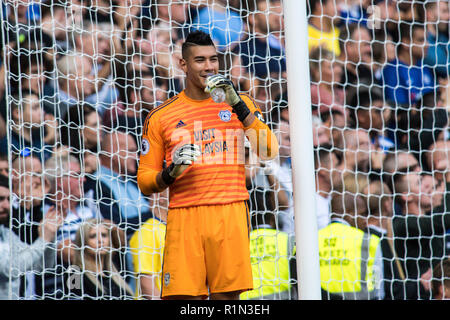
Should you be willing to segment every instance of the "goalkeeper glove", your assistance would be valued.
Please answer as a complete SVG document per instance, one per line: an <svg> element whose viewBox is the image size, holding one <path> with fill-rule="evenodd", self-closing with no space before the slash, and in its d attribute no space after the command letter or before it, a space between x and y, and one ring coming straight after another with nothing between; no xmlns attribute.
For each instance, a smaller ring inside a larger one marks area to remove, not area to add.
<svg viewBox="0 0 450 320"><path fill-rule="evenodd" d="M220 88L224 89L226 96L225 100L227 104L231 106L233 110L233 112L237 114L239 121L243 122L246 117L250 114L250 110L245 103L240 97L233 84L232 81L219 74L211 76L207 78L205 92L209 92L216 88Z"/></svg>
<svg viewBox="0 0 450 320"><path fill-rule="evenodd" d="M172 162L171 165L162 171L162 179L167 186L173 183L177 177L179 177L192 163L196 161L201 154L200 147L195 144L186 144L174 151Z"/></svg>

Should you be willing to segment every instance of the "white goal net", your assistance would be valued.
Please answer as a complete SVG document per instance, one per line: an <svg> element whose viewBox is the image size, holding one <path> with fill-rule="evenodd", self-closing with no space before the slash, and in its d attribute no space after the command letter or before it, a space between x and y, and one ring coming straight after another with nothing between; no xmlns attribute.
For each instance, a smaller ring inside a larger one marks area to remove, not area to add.
<svg viewBox="0 0 450 320"><path fill-rule="evenodd" d="M246 180L251 227L249 231L254 290L241 294L240 299L297 299L296 259L290 144L301 138L289 136L289 119L283 9L282 0L46 0L9 0L2 2L0 85L0 173L6 176L7 183L0 184L0 200L9 198L2 188L4 184L10 192L9 205L0 211L0 299L160 299L168 203L168 192L146 196L138 188L136 179L144 121L152 110L184 90L185 75L179 64L182 43L191 30L201 30L210 34L219 52L220 72L231 79L238 92L251 96L261 109L263 118L279 139L279 157L269 162L260 161L252 149L246 146ZM312 109L316 182L317 214L321 284L323 299L427 299L444 297L449 280L447 233L450 227L447 205L449 136L447 126L449 51L449 1L307 0L311 83L298 84L310 87ZM64 222L53 217L64 212Z"/></svg>

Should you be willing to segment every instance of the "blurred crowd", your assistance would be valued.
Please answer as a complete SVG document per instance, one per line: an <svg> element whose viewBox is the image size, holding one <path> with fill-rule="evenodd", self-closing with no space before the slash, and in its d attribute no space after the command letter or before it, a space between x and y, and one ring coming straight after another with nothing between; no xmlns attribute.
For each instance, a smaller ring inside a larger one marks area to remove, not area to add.
<svg viewBox="0 0 450 320"><path fill-rule="evenodd" d="M55 239L51 252L47 249L37 250L34 262L19 264L11 270L0 270L16 280L13 289L0 287L0 298L50 299L77 298L111 299L120 298L158 298L161 286L161 269L168 198L167 192L146 198L136 185L137 162L141 146L142 125L151 110L184 89L184 75L178 65L185 36L192 30L200 29L211 34L219 52L221 72L230 77L238 90L255 98L267 122L279 136L280 152L279 161L268 163L258 161L251 150L246 149L247 184L253 231L263 227L285 234L290 250L278 254L290 261L279 265L277 261L267 269L288 268L287 273L257 275L259 286L274 286L279 299L295 298L295 293L286 295L295 285L294 253L291 239L294 231L287 80L282 0L202 0L194 1L172 0L63 0L21 1L11 0L3 4L0 77L7 81L0 81L0 173L12 179L0 184L0 201L4 185L10 191L10 208L0 206L0 222L11 230L17 242L38 248L40 239ZM361 269L355 277L369 283L377 275L379 284L369 288L364 298L387 299L422 299L450 297L449 272L447 258L450 247L450 196L448 111L450 59L449 21L449 1L351 0L307 0L311 91L311 107L313 128L317 210L323 298L349 298L339 293L356 291L326 281L325 256L335 254L322 248L330 242L330 226L339 223L347 228L344 234L371 238L364 280ZM341 243L341 250L359 251L358 244ZM260 298L265 295L257 290L241 298ZM55 212L63 213L63 222L56 219Z"/></svg>
<svg viewBox="0 0 450 320"><path fill-rule="evenodd" d="M321 260L322 295L330 299L367 298L390 299L423 299L436 298L430 283L436 282L434 269L443 270L442 261L448 260L449 246L449 164L448 120L449 36L449 1L402 1L398 0L356 1L308 0L308 23L313 131L315 150L319 252ZM341 254L329 248L353 251L357 257L365 254L370 262L363 266L350 277L337 271L342 265L334 266L333 259L345 260ZM360 245L348 244L332 236L341 233L362 241ZM369 282L365 287L357 288L349 284L356 279ZM448 298L448 287L437 295ZM364 241L370 241L366 253Z"/></svg>

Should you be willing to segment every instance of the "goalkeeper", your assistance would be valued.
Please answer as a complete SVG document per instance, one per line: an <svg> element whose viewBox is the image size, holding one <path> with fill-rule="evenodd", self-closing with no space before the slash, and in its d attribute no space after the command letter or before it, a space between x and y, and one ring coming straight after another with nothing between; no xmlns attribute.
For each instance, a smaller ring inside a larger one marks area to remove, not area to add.
<svg viewBox="0 0 450 320"><path fill-rule="evenodd" d="M245 202L249 197L245 184L244 149L244 136L246 136L260 157L265 160L273 159L278 153L278 144L275 136L262 120L261 111L252 98L237 93L231 81L218 74L219 61L215 46L208 34L200 31L194 31L188 35L182 47L181 67L186 75L186 89L150 112L144 124L140 163L137 176L139 186L144 194L158 193L169 187L169 207L162 279L161 297L167 299L203 299L209 296L213 299L238 299L240 293L252 289L253 283L249 249L249 212ZM224 103L215 103L208 92L216 88L223 89L226 96ZM163 167L164 159L167 165Z"/></svg>

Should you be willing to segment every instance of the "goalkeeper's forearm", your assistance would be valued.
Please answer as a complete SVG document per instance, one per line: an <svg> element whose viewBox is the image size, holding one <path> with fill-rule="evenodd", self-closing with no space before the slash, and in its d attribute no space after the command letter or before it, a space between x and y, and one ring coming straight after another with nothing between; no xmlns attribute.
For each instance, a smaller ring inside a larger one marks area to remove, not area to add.
<svg viewBox="0 0 450 320"><path fill-rule="evenodd" d="M276 137L267 125L258 119L254 114L250 113L243 122L244 126L245 133L251 145L252 150L256 151L257 154L261 160L271 160L275 158L278 154L279 147L278 142Z"/></svg>
<svg viewBox="0 0 450 320"><path fill-rule="evenodd" d="M165 190L175 179L169 176L168 175L168 170L167 168L160 171L154 169L146 168L141 168L140 166L137 176L137 180L139 187L143 194L148 195L155 193L159 193Z"/></svg>

